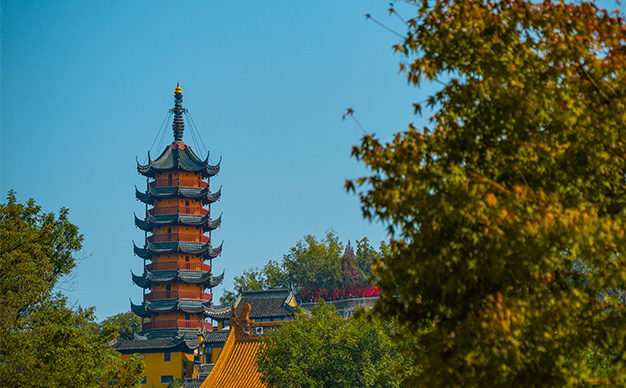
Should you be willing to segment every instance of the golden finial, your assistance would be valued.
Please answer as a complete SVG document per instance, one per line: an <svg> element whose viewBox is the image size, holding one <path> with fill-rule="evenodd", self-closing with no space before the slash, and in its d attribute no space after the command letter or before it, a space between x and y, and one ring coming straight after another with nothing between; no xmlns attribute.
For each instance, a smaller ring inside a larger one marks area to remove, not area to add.
<svg viewBox="0 0 626 388"><path fill-rule="evenodd" d="M182 96L182 90L180 86L180 84L178 81L177 86L175 92L175 94L181 94Z"/></svg>

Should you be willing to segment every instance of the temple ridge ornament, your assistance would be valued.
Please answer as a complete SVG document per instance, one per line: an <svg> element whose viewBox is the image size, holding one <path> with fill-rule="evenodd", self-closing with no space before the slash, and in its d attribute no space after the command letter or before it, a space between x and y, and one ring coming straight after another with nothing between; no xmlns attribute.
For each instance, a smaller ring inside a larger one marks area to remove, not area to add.
<svg viewBox="0 0 626 388"><path fill-rule="evenodd" d="M236 308L234 307L231 308L231 317L230 322L231 330L234 330L236 340L237 339L244 339L249 338L250 334L250 330L251 324L255 322L249 318L249 316L251 309L251 305L248 303L244 303L241 308L240 316L236 316Z"/></svg>

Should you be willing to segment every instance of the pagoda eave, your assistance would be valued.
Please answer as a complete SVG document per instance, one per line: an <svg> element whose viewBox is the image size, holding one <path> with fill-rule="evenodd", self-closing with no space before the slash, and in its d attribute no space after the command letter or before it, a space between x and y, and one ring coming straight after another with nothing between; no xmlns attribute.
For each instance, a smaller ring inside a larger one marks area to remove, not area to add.
<svg viewBox="0 0 626 388"><path fill-rule="evenodd" d="M204 216L183 214L177 213L177 214L153 216L149 214L145 220L138 218L135 214L135 225L142 230L149 232L152 232L153 228L166 226L179 225L202 227L204 232L209 232L221 227L221 222L222 214L216 219L210 219L208 214Z"/></svg>
<svg viewBox="0 0 626 388"><path fill-rule="evenodd" d="M138 247L133 243L134 249L134 253L138 256L145 259L151 259L154 254L158 255L179 252L189 254L201 254L209 258L214 258L220 255L222 251L223 243L219 246L214 248L208 242L207 244L190 242L164 242L160 243L148 243L146 247L142 248Z"/></svg>
<svg viewBox="0 0 626 388"><path fill-rule="evenodd" d="M146 271L146 273L142 275L138 275L132 274L133 282L140 287L144 288L148 288L153 284L165 284L177 282L179 281L188 284L204 285L204 288L212 288L222 283L224 278L224 273L214 277L211 272L186 270L170 270L168 271Z"/></svg>
<svg viewBox="0 0 626 388"><path fill-rule="evenodd" d="M221 188L216 192L210 192L208 187L167 186L155 188L149 187L146 192L139 191L139 188L135 187L136 191L135 195L138 200L149 205L153 205L156 200L167 198L181 198L201 200L204 205L213 203L217 201L221 198Z"/></svg>

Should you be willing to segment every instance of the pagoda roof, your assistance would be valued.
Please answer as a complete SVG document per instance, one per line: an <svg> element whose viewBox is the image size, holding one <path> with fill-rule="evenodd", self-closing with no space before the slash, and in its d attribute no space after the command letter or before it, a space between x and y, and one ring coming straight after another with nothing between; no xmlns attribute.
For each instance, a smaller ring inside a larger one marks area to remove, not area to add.
<svg viewBox="0 0 626 388"><path fill-rule="evenodd" d="M208 287L212 288L220 284L224 278L224 271L221 275L213 276L211 272L188 270L168 270L164 271L147 271L140 275L136 275L131 272L134 283L143 288L149 288L151 284L159 284L175 282L179 280L185 283L198 284L204 284Z"/></svg>
<svg viewBox="0 0 626 388"><path fill-rule="evenodd" d="M191 199L202 199L203 204L213 203L220 199L221 195L221 187L217 192L211 193L208 187L204 188L198 187L183 187L179 186L163 187L154 188L149 185L146 192L141 192L135 186L136 192L136 198L144 203L152 205L155 199L169 198L174 197L181 197Z"/></svg>
<svg viewBox="0 0 626 388"><path fill-rule="evenodd" d="M221 224L222 214L215 220L211 219L209 215L195 215L176 213L178 214L158 215L152 215L148 213L145 220L140 219L135 214L135 225L139 228L150 233L153 229L153 227L160 227L174 225L181 225L202 227L204 231L212 231L218 228Z"/></svg>
<svg viewBox="0 0 626 388"><path fill-rule="evenodd" d="M131 300L131 310L137 315L145 318L149 317L151 312L158 313L162 313L176 311L181 311L187 313L203 313L210 302L210 301L199 299L165 299L163 300L147 300L138 305L134 305Z"/></svg>
<svg viewBox="0 0 626 388"><path fill-rule="evenodd" d="M209 243L175 241L177 242L156 242L152 243L148 242L146 246L142 248L138 247L133 243L134 249L134 253L138 256L145 259L150 259L155 255L178 252L192 254L204 254L205 257L210 258L214 258L221 254L223 245L223 243L219 246L215 248Z"/></svg>
<svg viewBox="0 0 626 388"><path fill-rule="evenodd" d="M192 353L198 346L197 341L188 341L180 337L169 337L171 338L139 339L116 342L113 346L114 349L123 354L146 353L168 351L172 352L181 351L187 353Z"/></svg>
<svg viewBox="0 0 626 388"><path fill-rule="evenodd" d="M140 174L149 177L154 178L156 174L160 172L181 170L190 172L201 173L203 177L210 177L215 175L219 172L221 160L215 165L208 165L209 153L205 160L201 160L193 151L190 146L180 140L176 140L166 148L156 160L152 160L148 152L148 164L142 165L137 162L137 169Z"/></svg>
<svg viewBox="0 0 626 388"><path fill-rule="evenodd" d="M232 306L226 306L220 305L218 306L211 306L207 308L205 312L206 316L214 320L221 321L229 320L232 314L231 310Z"/></svg>
<svg viewBox="0 0 626 388"><path fill-rule="evenodd" d="M223 321L231 318L231 308L235 306L238 315L241 311L241 307L246 303L251 306L249 317L256 320L262 319L265 320L281 320L287 318L292 318L294 315L294 308L296 305L295 296L291 290L287 289L277 289L275 290L247 291L241 292L238 297L233 306L211 306L207 308L206 315L214 320Z"/></svg>

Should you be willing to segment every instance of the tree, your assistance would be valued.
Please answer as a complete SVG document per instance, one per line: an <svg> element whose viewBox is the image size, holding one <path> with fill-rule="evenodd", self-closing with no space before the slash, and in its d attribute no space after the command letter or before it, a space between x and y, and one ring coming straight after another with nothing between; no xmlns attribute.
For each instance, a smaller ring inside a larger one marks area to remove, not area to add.
<svg viewBox="0 0 626 388"><path fill-rule="evenodd" d="M135 314L130 311L127 312L120 313L105 319L99 325L100 334L104 334L114 329L117 333L117 341L131 340L134 339L134 333L141 333L142 323L141 319Z"/></svg>
<svg viewBox="0 0 626 388"><path fill-rule="evenodd" d="M261 270L257 267L252 267L244 271L241 276L234 276L234 290L252 291L270 289L287 288L288 284L286 280L284 272L277 262L270 260ZM229 290L225 290L220 300L221 305L233 305L237 298L237 293Z"/></svg>
<svg viewBox="0 0 626 388"><path fill-rule="evenodd" d="M376 312L407 324L407 335L418 339L423 349L416 361L424 366L424 373L412 383L416 386L466 387L471 386L577 386L600 381L582 354L591 347L601 354L618 354L605 383L625 385L626 339L624 305L607 291L626 290L626 210L626 141L625 25L622 18L585 1L567 2L511 0L497 1L416 1L417 16L407 21L407 38L395 48L408 59L401 65L410 83L419 86L435 81L444 86L426 100L433 113L428 127L419 130L412 125L386 144L367 134L353 152L373 173L355 182L347 181L347 189L366 183L360 197L365 218L385 221L392 237L389 254L376 261L373 269L383 294ZM586 263L592 271L584 275L572 270L575 259ZM422 105L415 103L416 112L421 112Z"/></svg>
<svg viewBox="0 0 626 388"><path fill-rule="evenodd" d="M346 248L346 253L334 230L329 230L324 239L318 240L314 235L307 235L285 254L281 262L270 260L261 270L257 267L252 267L244 271L242 275L234 277L234 289L246 291L285 288L291 287L299 295L308 295L319 294L321 290L331 291L339 289L349 289L356 286L360 290L366 288L372 273L371 268L372 263L379 254L369 243L367 237L357 241L357 252L356 256L350 244ZM237 297L236 292L225 290L223 295L220 299L220 303L228 305L233 304ZM385 249L385 244L381 244L381 249Z"/></svg>
<svg viewBox="0 0 626 388"><path fill-rule="evenodd" d="M182 385L182 380L178 379L176 379L174 380L168 384L167 388L180 388Z"/></svg>
<svg viewBox="0 0 626 388"><path fill-rule="evenodd" d="M6 204L0 204L0 305L2 310L0 318L0 386L13 387L97 387L113 377L120 367L131 365L122 362L118 353L109 346L116 337L115 331L99 334L94 318L94 309L68 308L65 298L52 292L63 276L69 274L76 264L73 254L81 248L82 236L78 232L78 228L69 221L67 209L61 209L57 218L53 213L43 213L31 198L26 204L17 202L14 191L9 191Z"/></svg>
<svg viewBox="0 0 626 388"><path fill-rule="evenodd" d="M358 261L349 240L342 258L342 282L345 287L353 288L360 286L365 285L366 280L363 276L358 267Z"/></svg>
<svg viewBox="0 0 626 388"><path fill-rule="evenodd" d="M293 247L290 250L288 254L284 255L282 263L284 270L287 274L288 281L296 291L301 291L306 289L317 288L332 290L340 287L342 280L342 260L343 246L339 241L334 231L330 230L326 234L325 238L319 241L313 235L307 235Z"/></svg>
<svg viewBox="0 0 626 388"><path fill-rule="evenodd" d="M364 319L355 319L348 321L340 318L333 306L322 303L314 308L310 316L297 307L294 320L283 323L280 328L266 335L257 355L257 364L263 380L269 387L351 387L399 387L403 376L400 367L404 360L398 349L391 341L389 328L376 321L369 322Z"/></svg>

